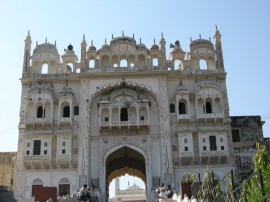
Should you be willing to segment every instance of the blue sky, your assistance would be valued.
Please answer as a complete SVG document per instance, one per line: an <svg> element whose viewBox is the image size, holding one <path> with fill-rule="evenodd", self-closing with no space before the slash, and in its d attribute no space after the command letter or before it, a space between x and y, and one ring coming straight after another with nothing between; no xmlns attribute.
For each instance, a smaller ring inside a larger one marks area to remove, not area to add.
<svg viewBox="0 0 270 202"><path fill-rule="evenodd" d="M179 40L184 51L189 51L190 36L194 39L199 38L199 34L206 39L213 36L216 24L221 32L225 67L227 73L227 86L230 109L230 115L260 115L265 123L263 127L265 137L270 137L270 100L269 87L270 81L269 77L270 69L269 65L270 29L270 1L266 0L253 1L235 0L218 1L214 0L189 0L185 1L179 0L168 0L164 1L150 0L145 1L141 0L132 1L124 0L107 1L103 0L94 1L90 0L75 1L71 0L62 1L50 0L45 1L31 0L14 0L12 1L2 1L0 5L0 34L1 46L0 50L1 62L0 84L2 88L0 110L0 136L1 140L0 147L0 152L17 150L19 114L21 88L20 79L22 72L24 41L29 29L32 40L32 51L36 43L44 43L46 38L51 44L56 41L59 54L63 54L66 47L71 43L76 53L80 59L80 45L84 33L89 47L91 40L98 49L104 44L106 38L108 43L113 35L120 36L124 30L124 34L130 36L134 35L137 42L141 39L148 47L152 45L154 38L159 42L162 31L167 43L167 52L169 52L169 44Z"/></svg>

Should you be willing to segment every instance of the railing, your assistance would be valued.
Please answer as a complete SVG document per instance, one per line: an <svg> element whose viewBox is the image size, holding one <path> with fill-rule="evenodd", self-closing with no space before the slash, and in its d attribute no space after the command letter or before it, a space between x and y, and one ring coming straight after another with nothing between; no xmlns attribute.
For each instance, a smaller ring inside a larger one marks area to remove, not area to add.
<svg viewBox="0 0 270 202"><path fill-rule="evenodd" d="M201 157L207 157L211 156L209 157L218 156L216 157L221 156L227 156L228 154L228 152L226 151L202 151L201 153Z"/></svg>
<svg viewBox="0 0 270 202"><path fill-rule="evenodd" d="M24 160L49 160L50 159L49 155L33 155L29 156L24 156Z"/></svg>
<svg viewBox="0 0 270 202"><path fill-rule="evenodd" d="M193 157L194 156L193 152L181 152L180 155L180 157Z"/></svg>
<svg viewBox="0 0 270 202"><path fill-rule="evenodd" d="M140 122L134 121L114 121L110 122L103 122L99 123L101 124L101 127L111 127L109 126L113 127L120 126L118 127L127 126L134 126L147 125L150 123L147 121L138 121Z"/></svg>
<svg viewBox="0 0 270 202"><path fill-rule="evenodd" d="M57 155L56 159L59 160L63 161L67 161L70 160L69 155Z"/></svg>
<svg viewBox="0 0 270 202"><path fill-rule="evenodd" d="M207 114L198 114L198 118L214 118L212 119L217 118L222 118L225 116L223 114L219 113L211 113Z"/></svg>

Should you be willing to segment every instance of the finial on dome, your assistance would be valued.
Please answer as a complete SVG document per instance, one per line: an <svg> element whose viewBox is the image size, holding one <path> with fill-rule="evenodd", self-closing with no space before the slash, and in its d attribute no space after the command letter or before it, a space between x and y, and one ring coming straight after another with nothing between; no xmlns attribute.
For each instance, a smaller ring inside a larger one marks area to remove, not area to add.
<svg viewBox="0 0 270 202"><path fill-rule="evenodd" d="M36 41L36 46L38 46L38 41Z"/></svg>
<svg viewBox="0 0 270 202"><path fill-rule="evenodd" d="M46 36L45 43L47 43L47 38Z"/></svg>
<svg viewBox="0 0 270 202"><path fill-rule="evenodd" d="M192 37L190 37L190 42L192 42Z"/></svg>
<svg viewBox="0 0 270 202"><path fill-rule="evenodd" d="M124 31L122 31L122 37L124 37Z"/></svg>
<svg viewBox="0 0 270 202"><path fill-rule="evenodd" d="M155 37L154 39L154 45L155 43Z"/></svg>
<svg viewBox="0 0 270 202"><path fill-rule="evenodd" d="M105 44L107 44L106 37L105 39Z"/></svg>
<svg viewBox="0 0 270 202"><path fill-rule="evenodd" d="M93 46L93 40L91 40L91 46Z"/></svg>
<svg viewBox="0 0 270 202"><path fill-rule="evenodd" d="M163 32L161 32L161 36L163 39Z"/></svg>
<svg viewBox="0 0 270 202"><path fill-rule="evenodd" d="M112 40L113 38L113 33L112 35Z"/></svg>
<svg viewBox="0 0 270 202"><path fill-rule="evenodd" d="M140 39L140 45L141 43L141 37Z"/></svg>
<svg viewBox="0 0 270 202"><path fill-rule="evenodd" d="M211 43L211 37L209 35L209 40Z"/></svg>
<svg viewBox="0 0 270 202"><path fill-rule="evenodd" d="M28 36L30 36L30 31L28 29Z"/></svg>
<svg viewBox="0 0 270 202"><path fill-rule="evenodd" d="M56 39L55 41L55 47L56 45Z"/></svg>
<svg viewBox="0 0 270 202"><path fill-rule="evenodd" d="M83 40L85 40L85 34L83 34Z"/></svg>
<svg viewBox="0 0 270 202"><path fill-rule="evenodd" d="M215 25L216 31L218 29L217 25Z"/></svg>
<svg viewBox="0 0 270 202"><path fill-rule="evenodd" d="M201 34L199 34L199 38L201 39Z"/></svg>
<svg viewBox="0 0 270 202"><path fill-rule="evenodd" d="M134 38L134 32L133 34L133 40Z"/></svg>

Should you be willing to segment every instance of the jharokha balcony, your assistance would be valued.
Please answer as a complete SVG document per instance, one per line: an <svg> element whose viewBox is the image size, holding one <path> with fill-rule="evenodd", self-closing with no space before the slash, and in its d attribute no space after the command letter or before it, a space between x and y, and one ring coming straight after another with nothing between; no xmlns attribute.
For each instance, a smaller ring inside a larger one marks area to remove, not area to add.
<svg viewBox="0 0 270 202"><path fill-rule="evenodd" d="M120 121L104 122L100 122L100 128L102 129L109 128L109 129L116 128L120 128L118 129L125 128L129 128L127 129L136 128L147 127L149 126L149 122L148 120L144 120L142 121Z"/></svg>

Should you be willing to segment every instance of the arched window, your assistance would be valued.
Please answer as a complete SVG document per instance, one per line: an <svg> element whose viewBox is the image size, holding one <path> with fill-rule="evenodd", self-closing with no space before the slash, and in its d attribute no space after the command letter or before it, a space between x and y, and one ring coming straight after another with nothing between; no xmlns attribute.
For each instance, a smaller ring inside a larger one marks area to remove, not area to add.
<svg viewBox="0 0 270 202"><path fill-rule="evenodd" d="M212 112L212 106L210 101L208 101L207 100L205 109L207 114L211 114Z"/></svg>
<svg viewBox="0 0 270 202"><path fill-rule="evenodd" d="M42 66L41 74L48 74L48 64L44 63Z"/></svg>
<svg viewBox="0 0 270 202"><path fill-rule="evenodd" d="M157 58L153 58L152 62L153 66L158 66L158 59Z"/></svg>
<svg viewBox="0 0 270 202"><path fill-rule="evenodd" d="M37 118L43 118L43 107L41 106L40 105L37 109ZM45 113L45 110L44 111ZM44 117L45 117L45 116L44 115Z"/></svg>
<svg viewBox="0 0 270 202"><path fill-rule="evenodd" d="M128 112L127 108L121 108L120 120L123 121L128 121Z"/></svg>
<svg viewBox="0 0 270 202"><path fill-rule="evenodd" d="M89 62L89 68L91 69L95 67L95 60L94 59L90 59Z"/></svg>
<svg viewBox="0 0 270 202"><path fill-rule="evenodd" d="M180 102L179 105L179 114L186 114L186 106L184 102Z"/></svg>
<svg viewBox="0 0 270 202"><path fill-rule="evenodd" d="M75 106L74 109L74 115L79 115L79 106Z"/></svg>
<svg viewBox="0 0 270 202"><path fill-rule="evenodd" d="M175 106L172 102L170 105L170 113L175 113Z"/></svg>
<svg viewBox="0 0 270 202"><path fill-rule="evenodd" d="M202 59L200 59L199 64L199 68L202 69L207 69L207 64L206 60Z"/></svg>
<svg viewBox="0 0 270 202"><path fill-rule="evenodd" d="M66 66L66 72L69 73L73 72L73 64L72 63L68 63Z"/></svg>
<svg viewBox="0 0 270 202"><path fill-rule="evenodd" d="M176 70L180 69L178 70L183 70L183 66L181 61L177 59L177 60L174 61L174 69Z"/></svg>
<svg viewBox="0 0 270 202"><path fill-rule="evenodd" d="M120 67L127 67L127 63L128 64L126 59L122 59L120 62Z"/></svg>
<svg viewBox="0 0 270 202"><path fill-rule="evenodd" d="M64 106L63 111L63 117L66 118L70 117L70 107L68 106Z"/></svg>

